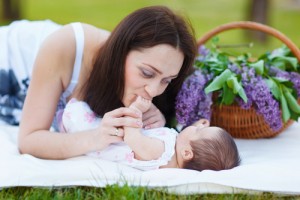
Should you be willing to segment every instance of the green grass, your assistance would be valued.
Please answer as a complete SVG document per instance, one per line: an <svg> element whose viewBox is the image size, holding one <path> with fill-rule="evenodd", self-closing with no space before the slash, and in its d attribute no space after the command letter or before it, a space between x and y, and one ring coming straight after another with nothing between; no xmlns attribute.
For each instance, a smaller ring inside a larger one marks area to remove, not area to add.
<svg viewBox="0 0 300 200"><path fill-rule="evenodd" d="M249 0L150 0L51 0L22 0L22 14L23 18L33 20L50 19L58 23L65 24L70 22L79 21L93 24L97 26L111 31L123 17L134 10L144 6L155 5L166 5L187 16L190 20L195 30L196 37L199 38L208 31L222 24L234 21L246 20L246 13ZM160 191L142 187L130 187L126 185L122 187L115 185L102 188L81 187L59 188L42 188L22 187L3 189L0 192L0 199L95 199L243 199L300 199L300 197L283 197L268 193L264 193L260 195L238 194L216 195L212 194L206 195L188 195L184 196L171 194L165 191ZM300 20L300 9L289 5L289 1L283 0L271 0L270 25L288 36L298 47L300 43L300 27L298 24ZM220 35L222 43L230 44L245 43L246 39L243 31L228 31ZM276 39L272 39L266 44L260 44L256 43L254 49L236 49L235 52L248 51L252 52L255 56L261 53L281 45ZM9 23L0 19L0 25Z"/></svg>
<svg viewBox="0 0 300 200"><path fill-rule="evenodd" d="M299 199L300 197L292 196L280 196L269 193L263 193L260 195L238 194L223 194L215 195L217 194L187 195L178 195L169 193L164 190L160 190L148 189L144 187L130 187L127 185L120 187L116 185L112 185L105 188L85 187L55 188L29 188L23 187L3 189L0 193L0 200L20 199L37 200L43 199L44 200L53 199L57 200L61 199L66 200L87 200L91 199L112 200L124 199L133 200L139 199L156 200L171 200L175 199L186 200L206 199L213 200L263 200L267 199L274 200L283 199L281 200L290 199Z"/></svg>

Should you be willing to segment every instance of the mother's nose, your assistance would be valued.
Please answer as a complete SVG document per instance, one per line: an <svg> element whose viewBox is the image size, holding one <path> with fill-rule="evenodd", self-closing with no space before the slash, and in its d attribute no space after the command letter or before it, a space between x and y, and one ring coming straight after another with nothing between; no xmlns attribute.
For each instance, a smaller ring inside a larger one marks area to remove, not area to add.
<svg viewBox="0 0 300 200"><path fill-rule="evenodd" d="M145 84L145 89L147 93L149 96L149 97L153 98L163 93L164 90L159 83L150 83L146 85Z"/></svg>

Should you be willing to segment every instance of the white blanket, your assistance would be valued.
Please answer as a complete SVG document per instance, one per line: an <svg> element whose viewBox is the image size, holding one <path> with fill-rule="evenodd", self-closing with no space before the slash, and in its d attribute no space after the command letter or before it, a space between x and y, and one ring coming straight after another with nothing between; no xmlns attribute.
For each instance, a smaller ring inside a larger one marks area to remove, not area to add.
<svg viewBox="0 0 300 200"><path fill-rule="evenodd" d="M242 165L233 169L216 172L208 170L200 172L182 169L163 169L143 172L135 169L118 164L89 157L84 156L61 161L53 160L42 160L29 155L20 155L17 148L17 137L18 127L14 127L5 125L0 125L0 188L19 186L40 186L44 187L61 186L87 186L104 187L108 184L127 184L135 186L144 186L154 188L166 188L169 192L173 192L182 194L199 193L237 193L242 192L253 193L266 191L281 194L300 194L300 123L295 123L290 127L276 137L271 139L248 140L236 139L237 144L242 158Z"/></svg>

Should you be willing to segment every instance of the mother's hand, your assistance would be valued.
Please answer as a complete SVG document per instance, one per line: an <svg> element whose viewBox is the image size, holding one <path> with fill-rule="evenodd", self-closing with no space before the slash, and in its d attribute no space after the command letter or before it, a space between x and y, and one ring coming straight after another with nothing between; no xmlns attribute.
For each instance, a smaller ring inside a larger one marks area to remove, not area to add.
<svg viewBox="0 0 300 200"><path fill-rule="evenodd" d="M108 146L109 144L118 142L123 141L124 132L123 128L124 126L131 127L142 128L143 124L141 120L139 119L141 118L140 113L136 112L130 108L122 107L106 113L103 117L100 124L99 128L97 129L97 133L104 137L102 140L105 140L103 145L102 144L101 148L105 148L104 146Z"/></svg>
<svg viewBox="0 0 300 200"><path fill-rule="evenodd" d="M143 124L145 129L157 128L165 126L166 120L164 116L158 108L152 103L150 109L144 113L143 114Z"/></svg>

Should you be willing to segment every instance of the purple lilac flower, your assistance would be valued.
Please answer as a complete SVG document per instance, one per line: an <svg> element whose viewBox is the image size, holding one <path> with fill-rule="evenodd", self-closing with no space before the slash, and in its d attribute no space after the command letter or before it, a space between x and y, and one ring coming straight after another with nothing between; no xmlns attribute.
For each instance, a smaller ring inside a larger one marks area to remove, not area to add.
<svg viewBox="0 0 300 200"><path fill-rule="evenodd" d="M236 63L229 63L228 65L228 69L233 72L237 74L241 74L242 72L242 71L238 66Z"/></svg>
<svg viewBox="0 0 300 200"><path fill-rule="evenodd" d="M212 93L206 94L205 93L203 89L200 93L201 94L198 101L198 104L195 110L195 118L192 118L190 122L190 124L194 123L197 120L201 118L204 118L210 120L211 118L211 113L212 97Z"/></svg>
<svg viewBox="0 0 300 200"><path fill-rule="evenodd" d="M249 68L244 66L241 71L242 83L243 86L248 100L249 101L245 102L240 98L237 99L237 101L240 107L244 109L250 109L253 103L253 99L251 98L251 94L253 90L255 90L254 88L257 81L257 77L255 76L255 72L254 68Z"/></svg>
<svg viewBox="0 0 300 200"><path fill-rule="evenodd" d="M200 45L198 49L198 53L199 55L196 59L196 60L203 61L204 61L207 56L208 56L210 52L211 51L204 46L205 45Z"/></svg>
<svg viewBox="0 0 300 200"><path fill-rule="evenodd" d="M300 74L296 72L291 72L290 75L290 81L292 82L295 89L297 93L298 99L300 96Z"/></svg>
<svg viewBox="0 0 300 200"><path fill-rule="evenodd" d="M257 112L263 116L265 120L270 126L274 131L278 131L282 126L281 114L278 102L274 99L271 93L269 88L264 80L261 79L255 86L255 89L252 94L253 101L255 104L255 108Z"/></svg>
<svg viewBox="0 0 300 200"><path fill-rule="evenodd" d="M276 67L271 66L269 70L269 75L274 76L279 78L283 78L287 80L290 80L290 73L282 70Z"/></svg>
<svg viewBox="0 0 300 200"><path fill-rule="evenodd" d="M206 95L204 91L205 84L207 83L208 79L200 70L196 70L193 74L187 78L183 84L181 89L178 94L176 98L176 116L177 120L181 125L186 126L190 125L196 121L201 118L205 118L209 120L211 115L211 111L210 107L212 103L211 95Z"/></svg>
<svg viewBox="0 0 300 200"><path fill-rule="evenodd" d="M244 85L244 90L248 99L247 98L247 102L244 102L244 100L240 98L238 98L236 99L239 105L242 109L246 109L246 110L251 108L252 104L253 104L253 100L250 98L249 98L252 91L253 91L253 87L249 85L245 86Z"/></svg>
<svg viewBox="0 0 300 200"><path fill-rule="evenodd" d="M274 131L278 131L282 126L281 114L280 109L278 102L274 99L270 90L266 83L261 76L256 75L254 68L243 67L241 77L242 75L242 83L244 87L245 92L248 98L248 102L246 104L240 97L238 100L239 105L244 109L248 109L252 106L254 107L257 113L262 115L265 120Z"/></svg>
<svg viewBox="0 0 300 200"><path fill-rule="evenodd" d="M297 97L300 97L300 74L296 72L287 72L275 67L270 67L269 73L272 77L273 76L286 79L287 80L292 82L293 84L293 86L297 93Z"/></svg>

